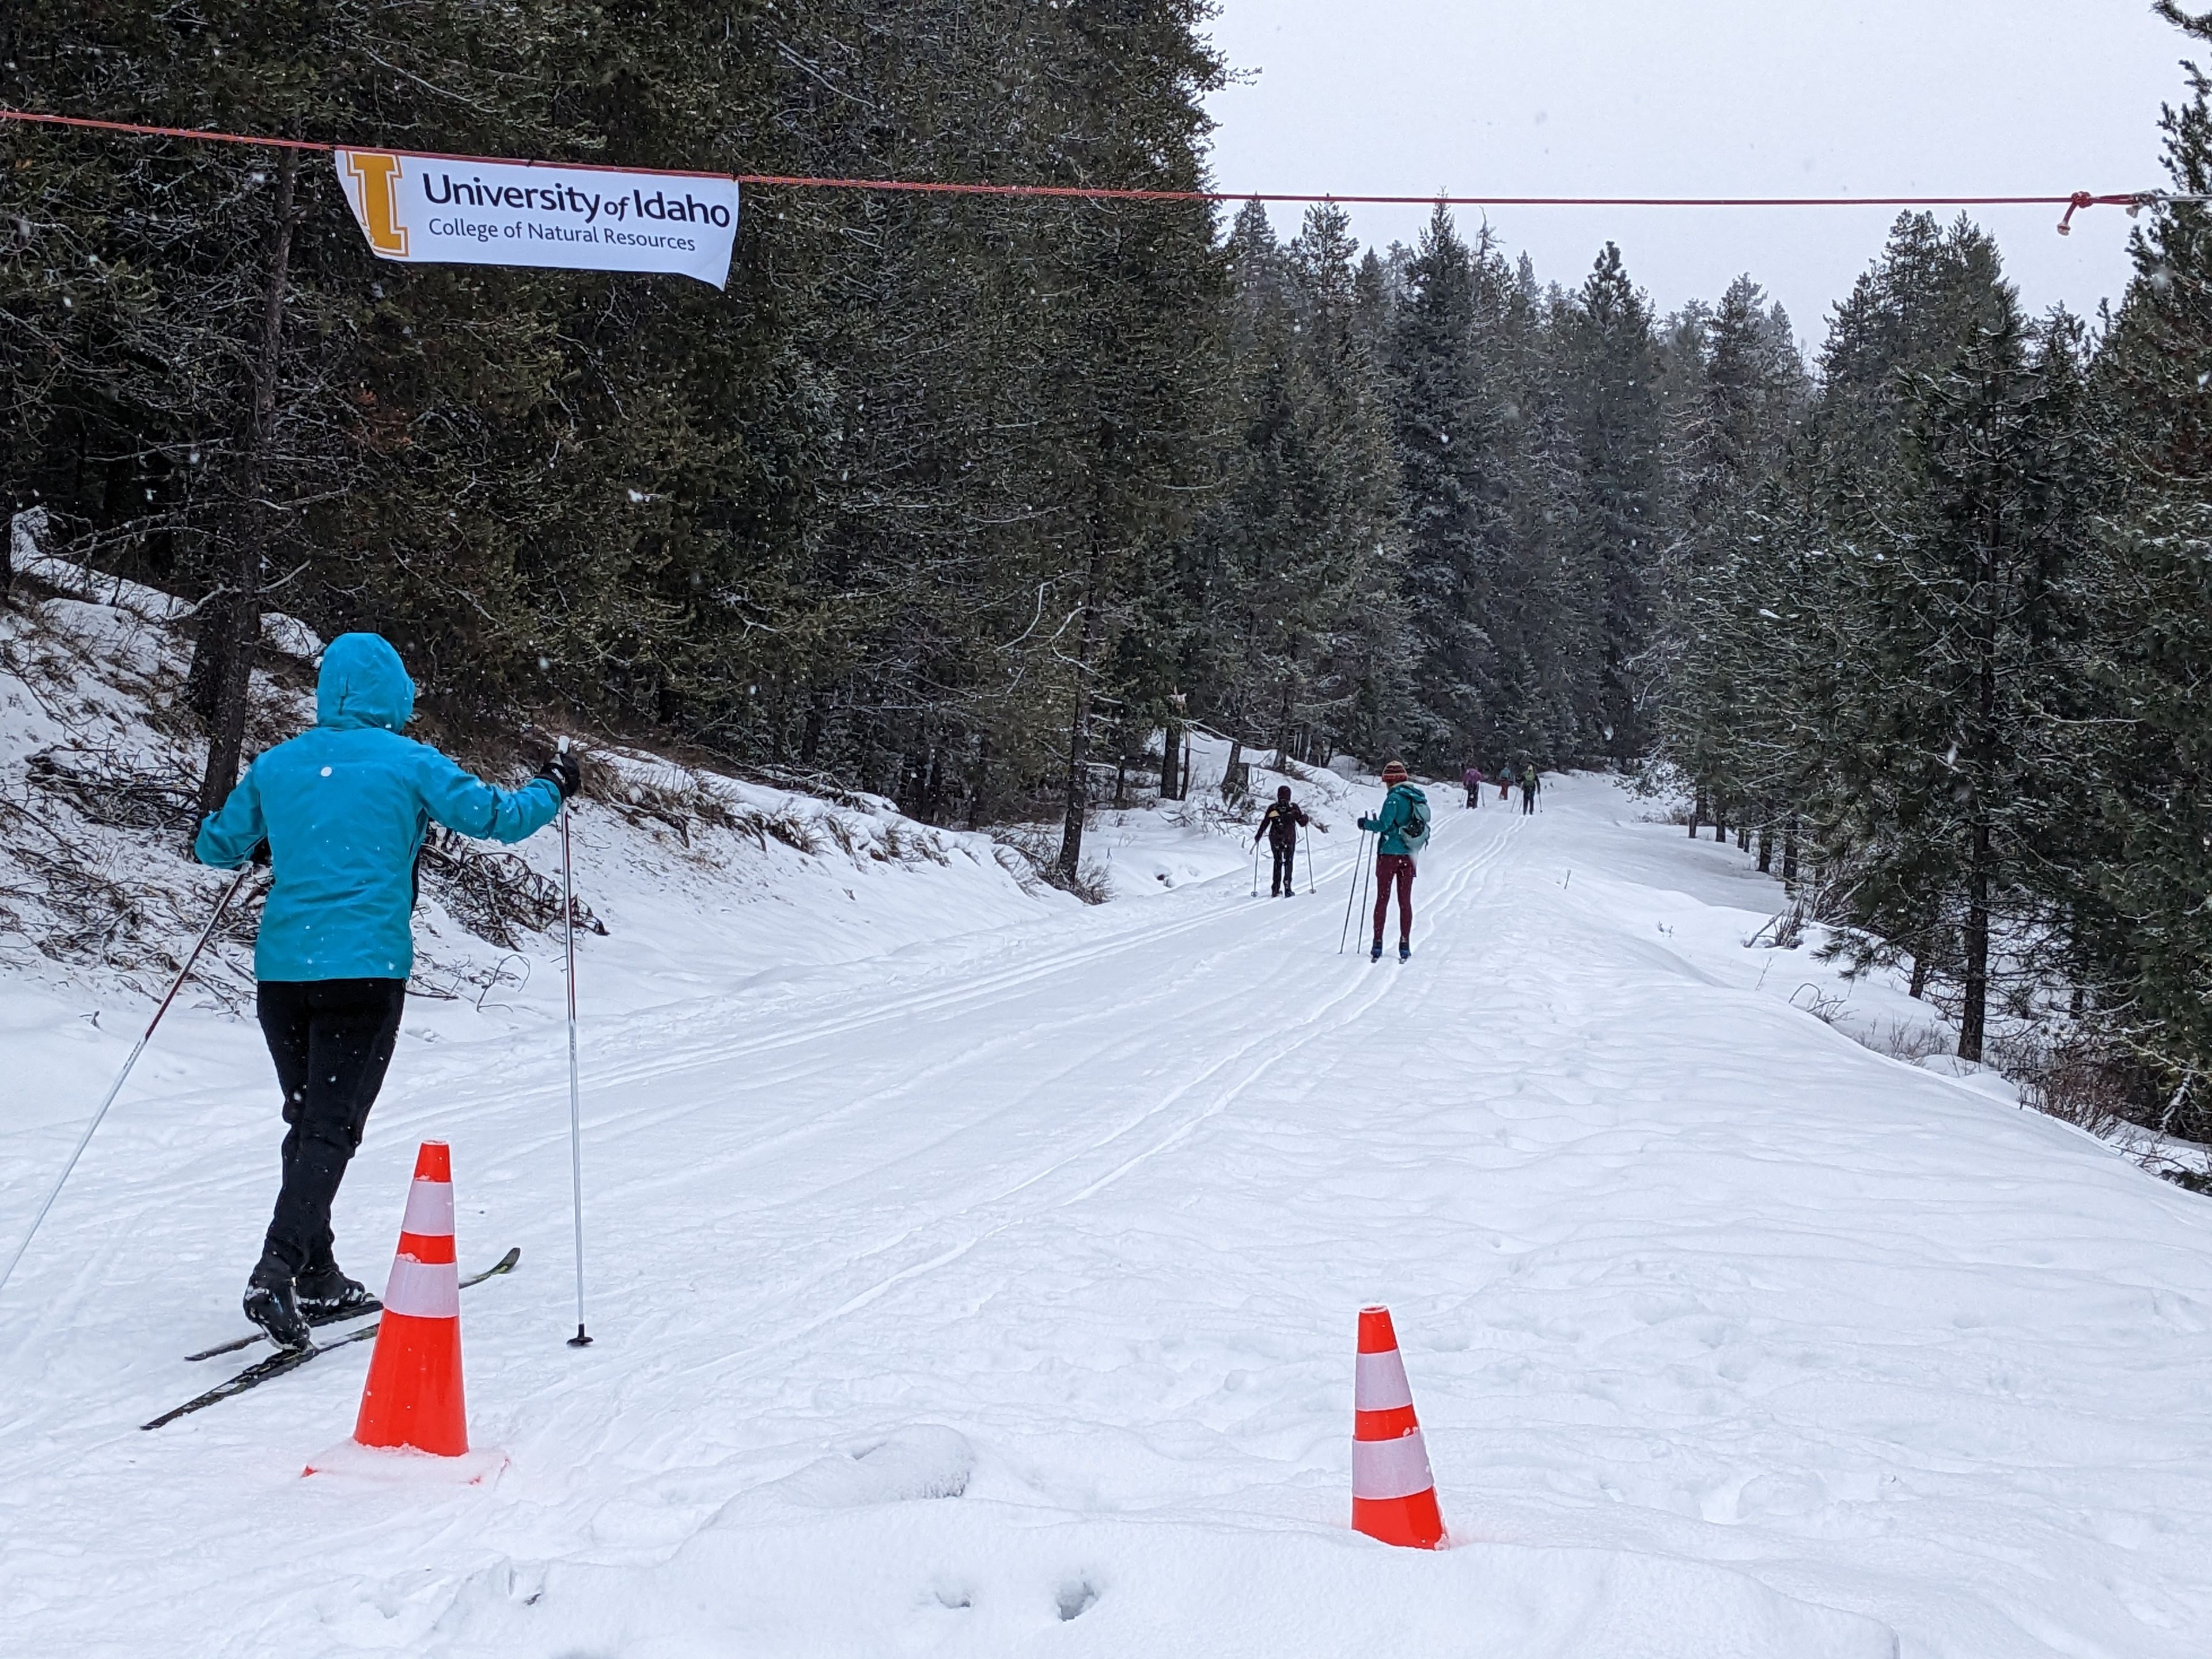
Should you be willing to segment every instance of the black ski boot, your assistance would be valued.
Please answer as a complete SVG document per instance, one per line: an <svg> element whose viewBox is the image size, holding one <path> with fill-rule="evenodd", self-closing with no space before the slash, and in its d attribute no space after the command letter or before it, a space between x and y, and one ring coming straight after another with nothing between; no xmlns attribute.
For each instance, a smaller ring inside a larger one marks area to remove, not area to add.
<svg viewBox="0 0 2212 1659"><path fill-rule="evenodd" d="M1376 940L1372 945L1370 952L1370 963L1380 962L1382 954L1383 947L1381 940Z"/></svg>
<svg viewBox="0 0 2212 1659"><path fill-rule="evenodd" d="M280 1347L302 1351L313 1346L312 1329L298 1306L293 1273L281 1260L265 1254L250 1277L241 1307L246 1317L259 1328Z"/></svg>
<svg viewBox="0 0 2212 1659"><path fill-rule="evenodd" d="M1398 948L1399 960L1402 963L1409 961L1411 953L1409 942L1401 941Z"/></svg>
<svg viewBox="0 0 2212 1659"><path fill-rule="evenodd" d="M377 1304L364 1285L332 1265L323 1267L311 1267L300 1274L294 1284L300 1312L312 1323L321 1324L374 1308Z"/></svg>

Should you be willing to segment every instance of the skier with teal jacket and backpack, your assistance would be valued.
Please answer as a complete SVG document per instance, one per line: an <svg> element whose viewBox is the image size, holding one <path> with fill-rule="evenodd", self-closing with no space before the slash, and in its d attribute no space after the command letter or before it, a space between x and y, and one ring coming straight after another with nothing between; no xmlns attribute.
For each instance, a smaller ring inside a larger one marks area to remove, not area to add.
<svg viewBox="0 0 2212 1659"><path fill-rule="evenodd" d="M1391 760L1380 775L1389 791L1376 816L1359 819L1358 827L1377 836L1377 852L1375 871L1376 893L1370 961L1380 961L1383 948L1383 933L1394 884L1398 896L1400 915L1399 959L1403 962L1410 958L1410 936L1413 921L1412 888L1418 857L1425 848L1431 831L1430 809L1424 792L1411 782L1403 762Z"/></svg>
<svg viewBox="0 0 2212 1659"><path fill-rule="evenodd" d="M523 788L504 791L477 779L434 748L400 735L412 716L416 690L394 648L380 635L354 632L333 640L321 659L314 727L263 753L199 830L195 850L201 862L224 868L268 861L272 876L256 944L257 1013L284 1095L281 1191L244 1299L245 1314L282 1346L310 1346L312 1324L371 1304L365 1288L337 1267L331 1225L331 1207L393 1053L413 957L411 928L416 861L430 823L498 842L520 842L551 821L580 783L575 761L556 753Z"/></svg>

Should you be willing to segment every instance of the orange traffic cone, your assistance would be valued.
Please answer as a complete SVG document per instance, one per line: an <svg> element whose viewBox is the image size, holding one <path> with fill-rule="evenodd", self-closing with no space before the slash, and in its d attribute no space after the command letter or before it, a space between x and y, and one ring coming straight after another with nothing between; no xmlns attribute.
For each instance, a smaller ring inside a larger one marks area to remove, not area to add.
<svg viewBox="0 0 2212 1659"><path fill-rule="evenodd" d="M445 1456L459 1456L468 1451L459 1318L459 1285L453 1238L453 1205L448 1144L435 1140L422 1143L353 1438L362 1446L414 1449Z"/></svg>
<svg viewBox="0 0 2212 1659"><path fill-rule="evenodd" d="M1443 1530L1426 1452L1389 1310L1376 1305L1360 1310L1355 1388L1355 1426L1352 1455L1352 1526L1356 1530L1393 1546L1434 1549L1442 1543Z"/></svg>

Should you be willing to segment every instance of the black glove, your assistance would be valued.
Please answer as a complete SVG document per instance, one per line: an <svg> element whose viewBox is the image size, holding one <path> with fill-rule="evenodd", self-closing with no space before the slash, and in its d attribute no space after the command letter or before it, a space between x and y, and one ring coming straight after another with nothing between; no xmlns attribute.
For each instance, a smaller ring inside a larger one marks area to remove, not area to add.
<svg viewBox="0 0 2212 1659"><path fill-rule="evenodd" d="M572 755L564 750L557 750L538 769L536 777L554 782L564 804L580 788L580 772L577 763Z"/></svg>
<svg viewBox="0 0 2212 1659"><path fill-rule="evenodd" d="M264 837L255 847L249 856L249 862L253 866L265 869L271 867L272 857L270 845Z"/></svg>

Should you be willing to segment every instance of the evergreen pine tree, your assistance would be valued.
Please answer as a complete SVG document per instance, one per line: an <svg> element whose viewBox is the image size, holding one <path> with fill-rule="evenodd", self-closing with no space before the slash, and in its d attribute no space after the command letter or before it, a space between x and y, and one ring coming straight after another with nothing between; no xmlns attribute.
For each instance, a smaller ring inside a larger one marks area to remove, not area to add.
<svg viewBox="0 0 2212 1659"><path fill-rule="evenodd" d="M2055 720L2065 692L2064 650L2078 629L2069 612L2093 498L2084 485L2085 389L2072 323L2060 317L2031 339L2002 289L1997 324L1971 338L1951 371L1917 381L1902 452L1905 492L1872 526L1856 569L1863 590L1851 613L1866 629L1842 643L1853 739L1833 750L1822 827L1844 880L1839 892L1844 916L1867 933L1918 947L1932 920L1958 938L1961 1057L1983 1060L1996 953L2024 951L2049 917L2031 874L2051 827Z"/></svg>
<svg viewBox="0 0 2212 1659"><path fill-rule="evenodd" d="M1484 577L1504 532L1503 473L1493 447L1502 421L1478 356L1477 252L1462 240L1450 214L1439 204L1404 270L1404 287L1392 330L1393 429L1405 514L1407 548L1403 590L1410 635L1411 760L1444 769L1483 720L1496 693L1495 653L1483 599Z"/></svg>
<svg viewBox="0 0 2212 1659"><path fill-rule="evenodd" d="M2162 204L2131 239L2135 272L2096 369L2118 505L2107 520L2087 590L2094 620L2079 665L2094 695L2096 715L2069 729L2067 765L2083 822L2065 872L2076 925L2073 963L2106 1032L2136 1058L2151 1122L2201 1139L2212 1132L2212 1105L2203 1079L2212 1073L2212 926L2203 897L2212 887L2212 714L2203 698L2204 664L2212 661L2212 213L2200 202ZM2166 163L2178 193L2212 192L2212 76L2191 64L2189 100L2163 112ZM2200 46L2212 46L2212 19L2166 3L2157 9Z"/></svg>

